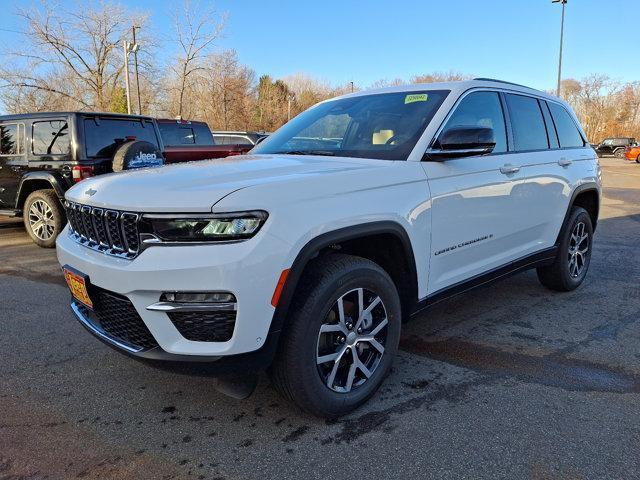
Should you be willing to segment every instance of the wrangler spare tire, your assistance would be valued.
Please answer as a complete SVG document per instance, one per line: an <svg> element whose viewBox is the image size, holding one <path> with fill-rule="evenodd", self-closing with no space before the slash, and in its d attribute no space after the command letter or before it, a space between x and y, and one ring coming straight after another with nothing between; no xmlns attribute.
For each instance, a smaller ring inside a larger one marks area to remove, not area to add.
<svg viewBox="0 0 640 480"><path fill-rule="evenodd" d="M133 140L120 145L115 152L112 163L112 170L115 172L131 169L160 166L164 164L164 156L157 146L149 142Z"/></svg>

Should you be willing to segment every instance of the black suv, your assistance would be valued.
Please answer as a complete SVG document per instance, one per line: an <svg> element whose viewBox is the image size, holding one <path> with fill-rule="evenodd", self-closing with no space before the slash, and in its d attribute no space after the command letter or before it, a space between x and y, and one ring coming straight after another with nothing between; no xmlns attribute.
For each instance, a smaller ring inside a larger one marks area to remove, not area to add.
<svg viewBox="0 0 640 480"><path fill-rule="evenodd" d="M614 138L606 138L601 143L594 147L596 152L599 157L608 156L615 156L619 158L624 158L625 151L626 147L636 146L636 142L635 138L629 137L618 137Z"/></svg>
<svg viewBox="0 0 640 480"><path fill-rule="evenodd" d="M53 247L57 236L67 222L62 204L65 191L82 179L99 174L131 168L163 164L163 144L156 122L150 117L103 113L55 112L0 116L0 215L23 216L26 229L35 243L42 247Z"/></svg>

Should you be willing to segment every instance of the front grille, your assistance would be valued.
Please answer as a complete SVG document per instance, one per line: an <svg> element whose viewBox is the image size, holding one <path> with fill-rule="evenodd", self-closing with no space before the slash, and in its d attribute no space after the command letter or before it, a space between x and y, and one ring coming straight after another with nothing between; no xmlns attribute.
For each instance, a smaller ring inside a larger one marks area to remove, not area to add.
<svg viewBox="0 0 640 480"><path fill-rule="evenodd" d="M144 323L131 302L125 297L98 287L91 286L90 296L93 303L93 311L81 306L83 313L95 326L109 337L131 347L136 350L145 350L158 347L158 344Z"/></svg>
<svg viewBox="0 0 640 480"><path fill-rule="evenodd" d="M222 342L230 340L233 334L235 325L236 315L236 311L219 311L217 312L169 312L168 315L173 324L182 336L188 340L208 342Z"/></svg>
<svg viewBox="0 0 640 480"><path fill-rule="evenodd" d="M66 202L66 209L72 236L81 244L108 254L130 258L134 257L140 252L139 230L138 226L140 215L136 213L108 210L75 203Z"/></svg>

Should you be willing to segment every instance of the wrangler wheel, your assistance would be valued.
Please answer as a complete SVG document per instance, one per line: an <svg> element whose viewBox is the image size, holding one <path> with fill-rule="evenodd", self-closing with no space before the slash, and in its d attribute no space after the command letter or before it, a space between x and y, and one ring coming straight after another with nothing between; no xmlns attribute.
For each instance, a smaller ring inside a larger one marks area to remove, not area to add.
<svg viewBox="0 0 640 480"><path fill-rule="evenodd" d="M47 189L43 189L32 192L27 198L24 205L23 218L25 227L28 234L37 245L44 248L51 248L55 246L55 242L57 237L64 227L66 219L63 209L57 196L54 190Z"/></svg>

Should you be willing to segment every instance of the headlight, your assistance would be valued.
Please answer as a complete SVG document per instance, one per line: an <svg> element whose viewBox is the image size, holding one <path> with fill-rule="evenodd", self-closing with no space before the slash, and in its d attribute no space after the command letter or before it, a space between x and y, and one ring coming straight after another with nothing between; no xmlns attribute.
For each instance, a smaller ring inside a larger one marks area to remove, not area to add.
<svg viewBox="0 0 640 480"><path fill-rule="evenodd" d="M268 215L263 211L253 211L249 212L239 212L222 214L186 215L143 215L141 232L145 243L166 242L197 242L236 241L246 239L255 235L264 223Z"/></svg>

